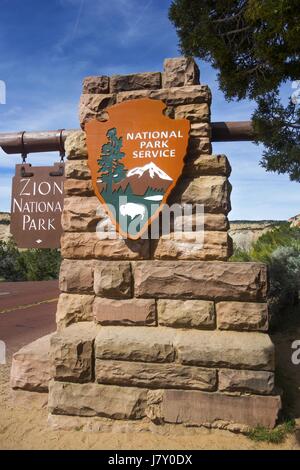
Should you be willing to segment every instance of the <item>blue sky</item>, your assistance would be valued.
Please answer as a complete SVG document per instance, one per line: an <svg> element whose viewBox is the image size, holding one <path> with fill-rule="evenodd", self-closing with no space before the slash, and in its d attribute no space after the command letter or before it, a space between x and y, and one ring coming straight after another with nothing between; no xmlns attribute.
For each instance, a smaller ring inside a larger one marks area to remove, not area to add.
<svg viewBox="0 0 300 470"><path fill-rule="evenodd" d="M6 82L7 96L6 105L0 104L0 131L39 130L79 127L77 112L82 80L86 75L117 74L162 70L163 58L179 56L177 34L167 17L170 0L53 0L49 1L33 0L1 0L0 13L0 79ZM258 165L263 149L251 143L238 142L234 143L219 143L214 145L214 153L226 153L233 169L230 180L233 186L231 219L286 219L300 212L299 195L300 185L289 181L287 176L267 173ZM227 103L218 88L215 71L206 63L200 62L201 82L210 86L213 94L212 120L247 120L251 115L254 105L247 101ZM8 156L0 150L0 211L8 211L10 207L11 178L14 172L14 165L20 162L20 156ZM39 155L30 155L28 159L32 164L49 164L58 159L57 153ZM282 91L286 97L292 91L289 82Z"/></svg>

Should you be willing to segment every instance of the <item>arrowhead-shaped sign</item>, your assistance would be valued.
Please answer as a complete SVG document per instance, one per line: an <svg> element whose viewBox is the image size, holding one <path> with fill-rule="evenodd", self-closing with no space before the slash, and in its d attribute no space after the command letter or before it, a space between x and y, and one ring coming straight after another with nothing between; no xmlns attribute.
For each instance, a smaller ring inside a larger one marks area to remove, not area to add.
<svg viewBox="0 0 300 470"><path fill-rule="evenodd" d="M93 187L96 195L104 205L111 219L115 224L118 231L124 238L139 239L148 226L158 215L182 172L187 148L190 125L189 121L185 119L176 120L165 116L163 112L166 106L162 101L147 99L140 99L121 103L107 109L108 120L103 122L96 120L89 121L85 127L87 137L88 161L92 176Z"/></svg>

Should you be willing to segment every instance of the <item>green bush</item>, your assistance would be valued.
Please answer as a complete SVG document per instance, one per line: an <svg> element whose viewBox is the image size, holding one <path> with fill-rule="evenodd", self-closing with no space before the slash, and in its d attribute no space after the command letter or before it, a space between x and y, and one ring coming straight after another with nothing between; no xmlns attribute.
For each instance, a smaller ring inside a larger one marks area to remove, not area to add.
<svg viewBox="0 0 300 470"><path fill-rule="evenodd" d="M1 241L0 244L0 278L7 281L27 281L48 280L57 279L58 277L61 260L61 256L59 250L51 249L34 249L19 251L13 241L5 242Z"/></svg>
<svg viewBox="0 0 300 470"><path fill-rule="evenodd" d="M282 224L278 227L265 233L254 243L249 251L244 251L240 249L235 249L233 256L231 258L232 261L260 261L269 264L273 253L278 247L292 247L299 251L300 251L300 229L296 227L290 227L290 224L286 222Z"/></svg>
<svg viewBox="0 0 300 470"><path fill-rule="evenodd" d="M300 229L295 227L291 228L289 224L286 223L264 234L254 243L249 251L244 251L240 249L235 249L234 254L231 258L231 261L255 261L267 263L269 270L270 286L269 293L269 302L272 321L284 306L293 305L298 301L300 286Z"/></svg>
<svg viewBox="0 0 300 470"><path fill-rule="evenodd" d="M12 241L6 242L0 241L0 276L3 280L12 281L22 281L26 280L26 267L24 266L21 254L16 247L16 246Z"/></svg>
<svg viewBox="0 0 300 470"><path fill-rule="evenodd" d="M282 306L293 305L298 302L300 287L300 249L293 246L282 246L275 249L271 255L269 262L270 284L269 294L270 298L271 311L273 314L280 310Z"/></svg>
<svg viewBox="0 0 300 470"><path fill-rule="evenodd" d="M295 424L296 424L294 420L290 420L283 423L277 426L273 429L268 429L262 426L258 426L249 431L247 434L249 438L257 442L266 442L276 444L282 443L286 439L287 435L293 433L295 429Z"/></svg>

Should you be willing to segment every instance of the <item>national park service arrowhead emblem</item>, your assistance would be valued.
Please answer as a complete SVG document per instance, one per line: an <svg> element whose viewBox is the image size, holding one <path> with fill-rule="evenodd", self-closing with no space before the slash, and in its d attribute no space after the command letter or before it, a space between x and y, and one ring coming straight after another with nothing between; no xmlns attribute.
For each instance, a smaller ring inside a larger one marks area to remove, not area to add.
<svg viewBox="0 0 300 470"><path fill-rule="evenodd" d="M118 231L124 238L138 239L146 231L148 226L158 215L182 172L187 149L190 124L188 120L184 119L175 120L165 116L163 112L166 106L161 100L142 99L123 102L107 109L108 121L91 120L85 126L88 151L88 161L91 172L94 191L115 224Z"/></svg>

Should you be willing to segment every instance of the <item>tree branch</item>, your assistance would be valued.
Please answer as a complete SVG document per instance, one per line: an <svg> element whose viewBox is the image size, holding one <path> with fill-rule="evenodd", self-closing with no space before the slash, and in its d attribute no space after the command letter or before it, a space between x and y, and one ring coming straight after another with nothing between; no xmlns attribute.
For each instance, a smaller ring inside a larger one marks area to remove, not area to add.
<svg viewBox="0 0 300 470"><path fill-rule="evenodd" d="M229 31L225 33L220 34L221 37L228 36L230 35L239 33L251 29L251 26L248 26L241 28L230 31Z"/></svg>
<svg viewBox="0 0 300 470"><path fill-rule="evenodd" d="M227 16L225 18L221 18L213 20L212 19L212 23L220 24L221 23L227 23L237 19L237 18L241 17L244 12L244 11L246 8L246 4L243 4L240 9L237 13L233 15Z"/></svg>

